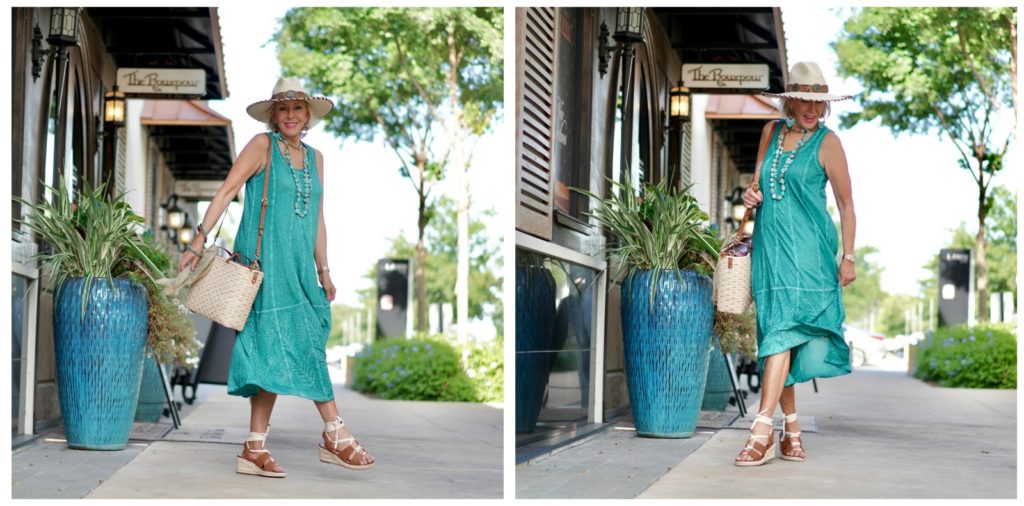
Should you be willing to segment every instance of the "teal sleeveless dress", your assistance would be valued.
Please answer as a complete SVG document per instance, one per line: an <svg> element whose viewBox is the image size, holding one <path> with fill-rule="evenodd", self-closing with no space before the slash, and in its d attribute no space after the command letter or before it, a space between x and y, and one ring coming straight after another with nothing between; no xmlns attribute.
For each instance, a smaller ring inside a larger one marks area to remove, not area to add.
<svg viewBox="0 0 1024 506"><path fill-rule="evenodd" d="M770 193L770 172L774 161L778 135L783 122L779 120L763 160L759 183L763 198L762 204L757 210L752 242L752 289L757 311L758 358L763 372L766 357L791 349L791 367L784 386L821 377L834 377L851 372L849 350L844 338L842 326L845 316L836 258L839 246L838 232L826 208L825 188L828 177L818 158L820 145L830 129L821 124L799 150L785 175L786 190L781 200L775 200ZM792 151L785 151L779 163L779 172ZM776 194L782 186L776 181Z"/></svg>
<svg viewBox="0 0 1024 506"><path fill-rule="evenodd" d="M314 149L306 144L305 165L308 169L312 185L307 214L301 217L296 213L297 185L305 186L303 173L290 168L280 152L276 141L272 141L268 198L260 261L264 277L245 327L238 333L230 364L228 394L251 398L261 389L278 394L299 396L316 401L328 401L334 398L332 385L327 368L325 347L331 324L329 301L319 283L313 254L317 235L322 187L316 170ZM258 234L265 169L246 181L243 214L234 245L247 265L254 256ZM304 201L299 205L305 209Z"/></svg>

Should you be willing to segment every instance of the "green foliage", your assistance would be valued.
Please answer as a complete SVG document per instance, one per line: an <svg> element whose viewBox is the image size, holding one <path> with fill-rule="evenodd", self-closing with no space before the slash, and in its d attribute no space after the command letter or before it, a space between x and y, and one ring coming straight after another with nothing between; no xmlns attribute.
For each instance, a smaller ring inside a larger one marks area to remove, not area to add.
<svg viewBox="0 0 1024 506"><path fill-rule="evenodd" d="M926 381L931 381L947 387L1016 389L1017 349L1014 326L1002 324L986 324L971 327L965 325L941 328L922 342L918 353L916 377Z"/></svg>
<svg viewBox="0 0 1024 506"><path fill-rule="evenodd" d="M450 74L449 31L458 57L456 76L457 96L463 111L462 127L478 135L487 130L503 103L503 8L293 8L287 12L275 37L279 59L286 74L301 76L312 84L313 90L336 99L336 109L327 118L327 130L342 136L369 140L379 133L403 146L410 147L429 135L429 124L442 119L433 115L448 112L440 110L449 97L448 81ZM414 128L421 135L411 135Z"/></svg>
<svg viewBox="0 0 1024 506"><path fill-rule="evenodd" d="M606 254L619 260L620 270L614 277L619 280L624 270L652 269L656 277L661 270L691 269L709 276L713 274L721 246L714 229L704 227L709 217L699 206L695 197L689 194L689 186L679 191L671 190L664 181L656 185L645 185L642 197L638 197L630 181L627 177L622 183L608 179L612 187L609 197L603 199L591 192L576 187L572 190L590 197L597 207L589 214L617 239L604 250ZM652 283L651 303L657 283Z"/></svg>
<svg viewBox="0 0 1024 506"><path fill-rule="evenodd" d="M726 353L741 353L751 360L757 360L756 315L756 308L752 303L745 312L740 315L716 311L714 323L713 335L718 336L722 350Z"/></svg>
<svg viewBox="0 0 1024 506"><path fill-rule="evenodd" d="M48 246L34 258L42 260L50 271L53 284L59 289L65 279L84 278L83 292L88 293L94 279L125 277L132 271L140 272L153 282L153 274L159 271L143 251L144 245L136 230L144 222L143 218L135 214L123 199L124 194L109 197L105 183L93 189L88 185L75 197L62 179L55 188L43 183L44 188L52 192L53 200L42 199L39 203L31 203L15 196L14 200L26 207L26 220L17 222L23 224ZM86 311L88 297L82 297L82 316Z"/></svg>
<svg viewBox="0 0 1024 506"><path fill-rule="evenodd" d="M412 339L394 338L377 341L356 356L353 389L389 399L479 402L502 402L504 397L503 339L480 343L470 343L462 348L444 338L422 336Z"/></svg>
<svg viewBox="0 0 1024 506"><path fill-rule="evenodd" d="M161 285L154 282L137 269L129 275L146 286L148 297L148 324L147 345L159 362L187 364L198 359L199 342L195 339L196 333L194 323L178 294L168 294ZM171 254L156 240L151 231L143 234L139 250L157 269L153 276L173 278L177 275Z"/></svg>
<svg viewBox="0 0 1024 506"><path fill-rule="evenodd" d="M1013 8L886 8L860 8L845 24L838 40L830 44L837 54L839 76L857 78L865 90L856 98L864 108L861 112L846 115L841 119L844 127L876 118L895 132L923 133L933 129L947 130L954 139L967 139L972 129L977 133L994 107L1010 107L1012 77L1010 70L1011 39L1009 32L1016 16Z"/></svg>
<svg viewBox="0 0 1024 506"><path fill-rule="evenodd" d="M353 389L386 399L449 401L476 401L476 391L469 377L462 368L460 352L444 339L420 338L408 339L393 338L377 341L356 356Z"/></svg>
<svg viewBox="0 0 1024 506"><path fill-rule="evenodd" d="M462 352L466 354L467 373L474 385L476 392L476 401L481 402L504 402L504 352L503 339L499 338L492 341L466 344Z"/></svg>

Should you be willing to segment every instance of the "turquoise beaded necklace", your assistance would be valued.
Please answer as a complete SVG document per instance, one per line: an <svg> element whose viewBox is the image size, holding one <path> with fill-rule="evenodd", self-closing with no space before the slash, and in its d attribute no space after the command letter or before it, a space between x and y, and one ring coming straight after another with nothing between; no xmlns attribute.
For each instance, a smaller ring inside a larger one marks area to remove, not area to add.
<svg viewBox="0 0 1024 506"><path fill-rule="evenodd" d="M802 129L802 136L783 164L780 173L778 169L779 165L784 153L783 146L786 131L791 125L788 121L780 130L777 140L777 146L772 166L770 170L769 183L770 194L773 199L777 201L782 199L786 191L785 177L786 173L793 162L797 153L808 140L808 134L813 131L805 128ZM780 192L776 194L776 180L780 185Z"/></svg>
<svg viewBox="0 0 1024 506"><path fill-rule="evenodd" d="M307 150L305 144L300 142L300 149L302 153L302 168L297 168L293 162L288 143L283 138L280 133L276 133L276 138L285 144L285 149L281 150L284 157L292 173L296 188L296 199L294 209L295 214L301 218L306 216L309 211L312 189L311 177L308 165L306 161Z"/></svg>

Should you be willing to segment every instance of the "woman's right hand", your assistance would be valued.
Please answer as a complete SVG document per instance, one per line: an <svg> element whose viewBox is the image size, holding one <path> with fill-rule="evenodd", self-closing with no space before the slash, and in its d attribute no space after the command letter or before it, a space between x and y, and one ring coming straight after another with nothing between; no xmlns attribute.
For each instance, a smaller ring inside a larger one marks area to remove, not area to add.
<svg viewBox="0 0 1024 506"><path fill-rule="evenodd" d="M754 191L753 186L751 186L744 192L743 197L744 205L748 208L752 208L760 206L763 199L763 194L759 191Z"/></svg>
<svg viewBox="0 0 1024 506"><path fill-rule="evenodd" d="M200 258L191 252L192 251L185 250L180 258L178 266L179 272L184 270L186 266L190 266L190 268L193 272L195 270L199 262Z"/></svg>

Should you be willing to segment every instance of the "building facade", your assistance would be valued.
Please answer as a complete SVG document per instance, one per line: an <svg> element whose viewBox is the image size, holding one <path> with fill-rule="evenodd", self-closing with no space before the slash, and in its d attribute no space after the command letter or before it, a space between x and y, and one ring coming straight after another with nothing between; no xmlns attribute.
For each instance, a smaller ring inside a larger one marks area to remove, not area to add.
<svg viewBox="0 0 1024 506"><path fill-rule="evenodd" d="M580 189L602 196L611 190L609 180L646 184L663 184L690 191L724 235L735 232L735 190L749 185L763 122L780 116L775 103L756 94L761 91L782 92L787 67L780 9L776 8L521 8L516 10L516 370L517 462L600 429L608 418L629 414L615 267L602 258L607 234L587 215L591 204ZM757 90L732 86L729 69L746 69L743 65L756 67L761 82ZM684 87L684 81L707 74L718 84Z"/></svg>
<svg viewBox="0 0 1024 506"><path fill-rule="evenodd" d="M170 247L174 247L174 231L166 227L167 201L178 200L180 208L195 216L195 201L212 198L216 181L223 180L235 155L230 121L209 109L203 101L224 99L227 95L217 8L13 8L12 13L12 194L32 203L51 196L43 187L64 184L73 190L108 182L112 193L125 193L126 200L151 230ZM19 204L12 202L12 431L15 445L30 439L38 430L58 424L61 419L56 380L52 322L53 298L43 267L32 257L43 247L21 223L25 215ZM124 92L123 118L105 117L104 111L121 98L116 86L126 89L124 70L138 68L160 73L186 71L200 77L198 89L184 92L161 88L161 79L150 79L149 86Z"/></svg>

